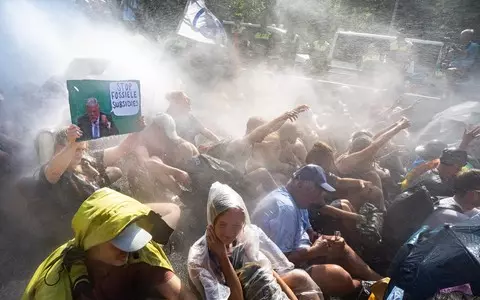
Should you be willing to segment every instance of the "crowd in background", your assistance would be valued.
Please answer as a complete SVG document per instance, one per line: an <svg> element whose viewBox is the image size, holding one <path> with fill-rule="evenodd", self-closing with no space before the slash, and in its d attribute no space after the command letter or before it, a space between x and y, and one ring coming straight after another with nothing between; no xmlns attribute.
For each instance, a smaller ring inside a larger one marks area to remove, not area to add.
<svg viewBox="0 0 480 300"><path fill-rule="evenodd" d="M347 111L340 101L329 108L336 123L329 120L327 129L318 107L301 104L270 120L257 116L249 117L242 136L224 138L215 128L207 128L192 109L192 99L182 91L167 93L168 109L151 118L138 120L139 131L110 141L111 147L93 147L90 142L78 141L85 133L76 125L59 128L54 134L52 156L30 177L18 184L24 196L37 204L36 216L46 228L55 246L71 238L72 227L75 237L58 248L39 266L25 290L24 299L320 299L331 297L381 297L401 286L405 299L422 299L402 281L409 271L403 264L409 257L396 254L406 250L401 246L417 231L442 228L445 224L461 224L480 225L480 162L470 153L472 143L480 134L480 126L466 128L459 145L448 145L440 140L426 141L412 150L408 131L411 125L405 115L408 110L393 106L371 108L382 113L372 115L370 122L357 119L351 106ZM22 163L20 153L26 147L7 125L2 122L1 143L2 174L13 174ZM442 282L429 283L428 298L445 288L468 285L465 294L478 295L478 280L458 281L453 270ZM163 249L173 240L188 271L188 278L176 273Z"/></svg>

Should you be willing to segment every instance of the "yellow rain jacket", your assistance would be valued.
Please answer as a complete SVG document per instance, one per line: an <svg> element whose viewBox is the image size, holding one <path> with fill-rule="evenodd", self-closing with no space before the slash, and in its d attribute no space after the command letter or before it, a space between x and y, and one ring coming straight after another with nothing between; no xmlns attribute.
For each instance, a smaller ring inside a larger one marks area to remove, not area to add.
<svg viewBox="0 0 480 300"><path fill-rule="evenodd" d="M79 250L74 253L82 253L96 245L112 240L128 225L133 222L147 230L152 230L152 225L148 222L146 217L151 210L145 205L127 196L108 188L103 188L93 193L89 198L85 200L73 218L72 225L75 234L74 238L58 248L43 261L34 274L25 291L22 300L71 300L73 285L77 283L88 274L85 265L81 259L73 260L70 255L67 263L64 255L67 249ZM172 267L161 246L152 240L140 251L137 259L129 258L128 264L143 262L151 265L165 268L173 271Z"/></svg>

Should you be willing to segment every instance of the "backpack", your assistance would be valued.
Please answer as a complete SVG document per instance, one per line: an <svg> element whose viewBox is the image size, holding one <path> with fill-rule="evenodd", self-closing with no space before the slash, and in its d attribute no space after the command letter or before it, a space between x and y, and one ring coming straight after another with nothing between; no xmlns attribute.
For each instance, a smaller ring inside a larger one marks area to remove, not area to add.
<svg viewBox="0 0 480 300"><path fill-rule="evenodd" d="M388 257L392 258L400 247L406 242L411 235L419 229L425 220L434 210L434 199L425 186L417 186L398 195L388 209L385 218L382 237L383 237L385 248L388 253Z"/></svg>
<svg viewBox="0 0 480 300"><path fill-rule="evenodd" d="M228 185L238 192L246 187L246 182L244 181L243 174L228 162L203 154L201 154L191 159L184 167L184 170L188 173L192 181L192 186L194 190L200 191L208 193L212 184L217 181Z"/></svg>

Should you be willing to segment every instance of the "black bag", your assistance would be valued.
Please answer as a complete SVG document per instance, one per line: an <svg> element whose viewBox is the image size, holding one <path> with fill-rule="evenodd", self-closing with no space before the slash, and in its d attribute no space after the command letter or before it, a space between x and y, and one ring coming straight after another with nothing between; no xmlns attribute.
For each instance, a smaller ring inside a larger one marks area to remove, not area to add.
<svg viewBox="0 0 480 300"><path fill-rule="evenodd" d="M184 169L189 175L192 181L192 187L195 192L204 192L208 193L212 184L217 181L228 185L238 193L240 194L248 186L244 179L243 174L228 162L218 159L208 155L200 154L187 162Z"/></svg>
<svg viewBox="0 0 480 300"><path fill-rule="evenodd" d="M424 221L434 210L434 206L432 198L428 190L423 186L418 186L397 196L389 208L387 209L382 236L383 236L385 248L389 253L389 257L393 258L396 252L408 239L411 235L419 229Z"/></svg>

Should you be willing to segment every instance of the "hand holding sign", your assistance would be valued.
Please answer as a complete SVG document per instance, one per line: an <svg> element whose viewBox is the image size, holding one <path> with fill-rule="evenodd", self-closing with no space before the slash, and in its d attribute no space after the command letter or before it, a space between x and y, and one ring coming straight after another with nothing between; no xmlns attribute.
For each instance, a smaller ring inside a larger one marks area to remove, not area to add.
<svg viewBox="0 0 480 300"><path fill-rule="evenodd" d="M73 124L72 124L66 129L67 140L69 144L74 144L83 134L79 127Z"/></svg>

